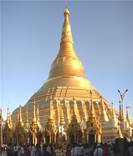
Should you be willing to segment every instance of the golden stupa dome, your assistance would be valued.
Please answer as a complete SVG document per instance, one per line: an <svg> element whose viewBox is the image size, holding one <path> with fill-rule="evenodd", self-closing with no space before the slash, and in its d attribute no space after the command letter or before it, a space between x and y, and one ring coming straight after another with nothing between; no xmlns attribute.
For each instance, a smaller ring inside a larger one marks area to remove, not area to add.
<svg viewBox="0 0 133 156"><path fill-rule="evenodd" d="M102 96L95 88L90 82L90 81L86 79L85 73L81 62L75 52L70 23L70 13L68 9L66 8L64 12L64 21L59 51L56 57L51 66L51 69L49 74L48 79L38 91L31 97L23 108L23 112L27 112L26 111L28 107L29 117L29 121L32 122L34 117L36 113L32 113L34 112L34 106L35 104L39 106L40 112L40 122L43 128L47 123L47 122L51 117L51 113L56 123L57 124L60 120L60 112L59 110L60 106L63 111L63 115L61 118L62 119L64 118L66 122L71 119L72 115L72 111L76 111L76 115L78 122L83 118L79 116L84 112L84 117L86 121L89 117L90 103L94 102L94 108L97 115L99 111L104 112L105 107L104 106L102 110L101 103L101 99L103 99L105 104L106 99L102 98ZM13 120L15 120L15 117L16 111L14 111L13 116ZM102 113L102 118L105 118L106 114L107 113ZM106 104L106 111L107 111L111 110L110 109ZM26 122L26 118L24 115L23 117ZM64 106L62 103L65 102ZM67 111L67 116L66 114Z"/></svg>
<svg viewBox="0 0 133 156"><path fill-rule="evenodd" d="M90 90L92 87L91 83L87 80L85 75L83 67L81 62L77 56L74 47L74 43L73 41L69 16L70 18L70 13L67 7L64 12L64 21L62 33L61 37L60 48L56 58L55 59L52 64L48 79L47 81L36 94L42 94L46 91L51 88L62 87L73 87Z"/></svg>

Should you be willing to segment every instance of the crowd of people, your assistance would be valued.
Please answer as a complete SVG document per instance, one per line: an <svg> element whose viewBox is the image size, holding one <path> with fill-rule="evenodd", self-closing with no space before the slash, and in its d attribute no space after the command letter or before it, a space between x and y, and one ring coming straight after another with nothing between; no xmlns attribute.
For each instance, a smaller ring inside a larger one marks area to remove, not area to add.
<svg viewBox="0 0 133 156"><path fill-rule="evenodd" d="M66 145L64 144L59 146L53 144L47 145L46 144L42 145L37 144L36 146L34 145L20 145L22 146L16 145L11 145L5 146L1 149L2 155L3 156L133 156L133 142L128 142L128 141L124 139L125 140L115 140L115 142L108 144L107 143L103 144L90 144L92 145L86 144L80 144Z"/></svg>

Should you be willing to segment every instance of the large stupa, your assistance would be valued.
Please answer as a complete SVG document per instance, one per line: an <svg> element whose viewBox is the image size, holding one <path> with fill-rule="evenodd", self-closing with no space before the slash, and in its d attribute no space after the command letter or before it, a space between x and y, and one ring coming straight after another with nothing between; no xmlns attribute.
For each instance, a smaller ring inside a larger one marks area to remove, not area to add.
<svg viewBox="0 0 133 156"><path fill-rule="evenodd" d="M113 105L108 102L103 96L91 83L86 77L83 66L76 53L74 48L74 44L71 30L70 21L70 13L67 7L64 12L64 21L59 51L55 59L52 63L48 79L42 86L29 100L24 106L16 109L12 114L12 121L14 129L19 122L20 127L24 127L31 135L33 143L35 143L35 138L37 138L37 131L32 130L37 128L41 134L42 140L49 143L52 142L56 142L65 141L70 143L77 142L107 142L119 137L121 138L127 135L131 136L131 121L128 121L126 117L119 118L121 113L119 113L114 109ZM125 127L124 131L121 130L120 123L122 123ZM36 133L33 138L32 132ZM125 123L129 123L126 128ZM64 136L63 140L60 136Z"/></svg>

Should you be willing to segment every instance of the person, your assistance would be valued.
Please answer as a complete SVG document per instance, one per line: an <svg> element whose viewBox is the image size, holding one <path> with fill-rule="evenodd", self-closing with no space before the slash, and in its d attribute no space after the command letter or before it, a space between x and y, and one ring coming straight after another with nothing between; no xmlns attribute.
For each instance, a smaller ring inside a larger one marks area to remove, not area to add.
<svg viewBox="0 0 133 156"><path fill-rule="evenodd" d="M82 145L78 145L77 148L77 156L83 156L83 146Z"/></svg>
<svg viewBox="0 0 133 156"><path fill-rule="evenodd" d="M113 150L114 156L118 156L120 152L118 141L116 138L115 143L113 143Z"/></svg>
<svg viewBox="0 0 133 156"><path fill-rule="evenodd" d="M51 154L52 156L56 156L55 149L55 145L53 144L51 144Z"/></svg>
<svg viewBox="0 0 133 156"><path fill-rule="evenodd" d="M71 152L71 156L77 156L77 144L76 144L72 147Z"/></svg>
<svg viewBox="0 0 133 156"><path fill-rule="evenodd" d="M112 144L109 144L109 156L113 156L114 155L113 150Z"/></svg>
<svg viewBox="0 0 133 156"><path fill-rule="evenodd" d="M85 146L84 144L83 152L83 156L89 156L89 149L86 144Z"/></svg>
<svg viewBox="0 0 133 156"><path fill-rule="evenodd" d="M65 154L62 148L60 155L61 156L65 156Z"/></svg>
<svg viewBox="0 0 133 156"><path fill-rule="evenodd" d="M43 145L42 156L50 156L49 151L48 153L46 145Z"/></svg>
<svg viewBox="0 0 133 156"><path fill-rule="evenodd" d="M98 144L95 149L93 155L94 156L103 156L103 150L100 144Z"/></svg>
<svg viewBox="0 0 133 156"><path fill-rule="evenodd" d="M9 147L6 147L5 151L4 149L5 153L5 154L1 155L4 156L2 155L7 156L5 155L9 156L13 156L13 150L11 145L7 146ZM8 154L6 154L6 153L7 153Z"/></svg>
<svg viewBox="0 0 133 156"><path fill-rule="evenodd" d="M31 156L36 156L36 149L34 143L31 148Z"/></svg>
<svg viewBox="0 0 133 156"><path fill-rule="evenodd" d="M68 144L66 151L66 156L71 156L71 149L69 145Z"/></svg>
<svg viewBox="0 0 133 156"><path fill-rule="evenodd" d="M0 145L0 155L2 155L2 147Z"/></svg>
<svg viewBox="0 0 133 156"><path fill-rule="evenodd" d="M41 154L41 149L40 145L37 144L36 147L36 156L41 156L42 152Z"/></svg>
<svg viewBox="0 0 133 156"><path fill-rule="evenodd" d="M14 150L14 156L17 156L18 154L18 146L14 145L13 152Z"/></svg>
<svg viewBox="0 0 133 156"><path fill-rule="evenodd" d="M24 156L25 152L24 147L22 145L20 148L20 152L21 156Z"/></svg>
<svg viewBox="0 0 133 156"><path fill-rule="evenodd" d="M106 143L104 144L103 145L103 156L109 156L109 151L108 144Z"/></svg>
<svg viewBox="0 0 133 156"><path fill-rule="evenodd" d="M133 142L130 142L128 149L130 156L133 156Z"/></svg>
<svg viewBox="0 0 133 156"><path fill-rule="evenodd" d="M96 143L92 144L89 144L88 146L89 156L93 156L94 151L96 147Z"/></svg>
<svg viewBox="0 0 133 156"><path fill-rule="evenodd" d="M3 146L2 153L1 152L2 156L9 156L9 154L11 154L10 148L8 151L8 148L4 147Z"/></svg>
<svg viewBox="0 0 133 156"><path fill-rule="evenodd" d="M29 144L26 149L26 156L30 156L31 154L31 146Z"/></svg>
<svg viewBox="0 0 133 156"><path fill-rule="evenodd" d="M21 148L22 147L18 146L17 156L21 156Z"/></svg>
<svg viewBox="0 0 133 156"><path fill-rule="evenodd" d="M51 146L49 144L46 149L49 154L51 155L52 151L51 150Z"/></svg>
<svg viewBox="0 0 133 156"><path fill-rule="evenodd" d="M124 147L123 156L129 156L129 142L125 136L124 141L124 145L123 149Z"/></svg>

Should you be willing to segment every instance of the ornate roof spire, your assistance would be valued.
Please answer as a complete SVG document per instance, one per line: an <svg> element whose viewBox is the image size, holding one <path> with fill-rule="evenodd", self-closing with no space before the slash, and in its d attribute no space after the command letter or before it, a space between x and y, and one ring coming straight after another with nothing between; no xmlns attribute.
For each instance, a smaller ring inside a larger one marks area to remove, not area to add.
<svg viewBox="0 0 133 156"><path fill-rule="evenodd" d="M86 106L85 101L82 101L81 105L82 103L82 109L84 113L84 118L86 122L87 120L87 116L88 118L87 114L87 110Z"/></svg>
<svg viewBox="0 0 133 156"><path fill-rule="evenodd" d="M7 109L7 116L6 123L9 128L12 128L12 124L11 115L9 111L9 109Z"/></svg>
<svg viewBox="0 0 133 156"><path fill-rule="evenodd" d="M114 103L112 103L112 115L114 119L117 119L116 114L114 108Z"/></svg>
<svg viewBox="0 0 133 156"><path fill-rule="evenodd" d="M92 124L97 124L97 120L98 121L96 116L94 106L92 102L91 104L91 108L89 116L88 121L94 123Z"/></svg>
<svg viewBox="0 0 133 156"><path fill-rule="evenodd" d="M59 53L58 54L52 65L49 77L49 79L61 76L76 76L85 78L84 70L83 69L82 65L75 52L74 47L72 34L71 30L70 19L70 13L67 7L66 6L64 13L64 21L62 33L61 38Z"/></svg>
<svg viewBox="0 0 133 156"><path fill-rule="evenodd" d="M69 101L65 100L66 115L67 117L66 116L67 120L68 125L70 122L70 105Z"/></svg>
<svg viewBox="0 0 133 156"><path fill-rule="evenodd" d="M116 114L114 108L114 104L112 102L112 118L111 116L112 125L115 127L119 126L118 125L118 120L116 116Z"/></svg>
<svg viewBox="0 0 133 156"><path fill-rule="evenodd" d="M49 119L53 119L53 112L54 114L53 109L53 100L51 98L50 101L49 106L50 104L49 111Z"/></svg>
<svg viewBox="0 0 133 156"><path fill-rule="evenodd" d="M22 115L22 108L20 104L19 109L18 119L22 126L25 124L23 124Z"/></svg>
<svg viewBox="0 0 133 156"><path fill-rule="evenodd" d="M64 118L64 114L63 109L64 108L60 107L60 124L63 125L65 124Z"/></svg>
<svg viewBox="0 0 133 156"><path fill-rule="evenodd" d="M95 117L95 112L93 103L91 104L92 116Z"/></svg>
<svg viewBox="0 0 133 156"><path fill-rule="evenodd" d="M71 51L68 51L72 53L70 54L73 55L75 57L76 56L74 52L72 52L73 49L74 51L73 47L74 49L73 44L73 39L71 29L69 15L70 17L70 13L67 7L64 12L64 21L62 34L61 39L60 48L60 52L62 52L61 51L63 47L63 51L66 50L66 51L71 50ZM60 56L62 54L68 55L69 54L67 51L67 53L60 53Z"/></svg>
<svg viewBox="0 0 133 156"><path fill-rule="evenodd" d="M40 120L39 107L39 106L38 104L36 112L37 116L36 114L37 118L37 123L40 129L42 128L40 121Z"/></svg>
<svg viewBox="0 0 133 156"><path fill-rule="evenodd" d="M89 117L92 118L96 118L95 109L94 110L93 99L93 95L92 91L90 91L91 97L91 103L90 108L91 106L90 115Z"/></svg>
<svg viewBox="0 0 133 156"><path fill-rule="evenodd" d="M109 119L107 115L106 108L105 110L105 105L103 101L103 98L101 96L101 117L103 122L108 122L109 120Z"/></svg>
<svg viewBox="0 0 133 156"><path fill-rule="evenodd" d="M80 122L80 116L78 108L77 102L73 96L74 108L74 112L78 122Z"/></svg>
<svg viewBox="0 0 133 156"><path fill-rule="evenodd" d="M36 123L37 122L36 115L36 109L35 98L34 101L34 105L33 112L34 110L33 117L33 122Z"/></svg>
<svg viewBox="0 0 133 156"><path fill-rule="evenodd" d="M130 118L128 109L131 107L126 107L126 120L130 123L131 123L131 119Z"/></svg>
<svg viewBox="0 0 133 156"><path fill-rule="evenodd" d="M26 128L28 132L30 126L29 121L29 117L28 108L28 104L26 107Z"/></svg>
<svg viewBox="0 0 133 156"><path fill-rule="evenodd" d="M37 122L40 122L39 111L39 104L37 107L37 111L36 109L37 113Z"/></svg>
<svg viewBox="0 0 133 156"><path fill-rule="evenodd" d="M123 138L123 135L121 130L119 126L117 134L117 136L115 137L119 138Z"/></svg>
<svg viewBox="0 0 133 156"><path fill-rule="evenodd" d="M128 129L129 130L132 122L130 116L129 115L129 111L127 110L131 107L127 106L126 109L126 129Z"/></svg>

